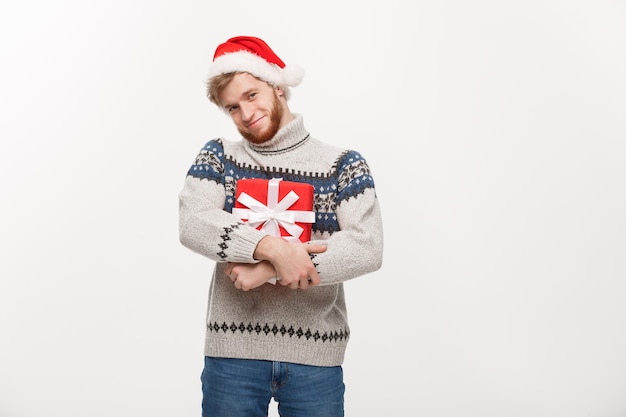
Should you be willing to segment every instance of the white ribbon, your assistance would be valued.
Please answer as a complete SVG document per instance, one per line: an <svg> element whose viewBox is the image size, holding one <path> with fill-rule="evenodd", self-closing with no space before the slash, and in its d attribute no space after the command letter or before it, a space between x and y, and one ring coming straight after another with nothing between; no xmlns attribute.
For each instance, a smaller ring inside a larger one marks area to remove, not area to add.
<svg viewBox="0 0 626 417"><path fill-rule="evenodd" d="M273 236L280 236L280 231L279 226L281 226L288 232L290 236L281 236L285 239L291 241L298 241L300 236L304 230L301 226L297 225L296 222L311 223L315 222L315 215L313 211L287 210L300 198L292 189L279 203L278 199L280 178L274 178L269 180L268 185L268 196L266 205L244 192L240 193L237 201L249 208L233 208L232 213L242 219L247 220L249 225L255 227L262 225L260 230L262 230Z"/></svg>

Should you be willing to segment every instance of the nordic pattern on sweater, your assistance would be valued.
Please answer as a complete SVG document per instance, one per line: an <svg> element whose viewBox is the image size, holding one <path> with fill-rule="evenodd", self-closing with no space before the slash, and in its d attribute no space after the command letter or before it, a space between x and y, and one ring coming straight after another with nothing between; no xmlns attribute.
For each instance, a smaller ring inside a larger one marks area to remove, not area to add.
<svg viewBox="0 0 626 417"><path fill-rule="evenodd" d="M336 207L343 200L362 194L366 188L374 188L374 181L370 173L370 169L363 157L356 151L346 150L339 157L328 173L303 172L298 170L288 170L280 168L269 171L260 167L242 164L225 155L222 139L214 139L205 144L188 172L189 176L216 182L225 187L227 197L224 207L225 211L232 212L235 201L236 182L241 179L254 178L268 179L281 178L286 181L309 183L314 186L314 210L316 214L316 220L312 227L313 232L326 232L330 234L341 229L334 212Z"/></svg>

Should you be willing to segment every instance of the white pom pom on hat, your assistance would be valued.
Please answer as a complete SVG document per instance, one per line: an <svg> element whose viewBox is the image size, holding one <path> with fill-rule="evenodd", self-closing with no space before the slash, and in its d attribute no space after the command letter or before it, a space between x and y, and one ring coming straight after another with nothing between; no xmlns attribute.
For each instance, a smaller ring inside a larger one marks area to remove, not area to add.
<svg viewBox="0 0 626 417"><path fill-rule="evenodd" d="M297 65L286 65L262 39L256 37L246 36L238 36L229 39L217 47L214 55L213 62L209 69L208 79L220 74L235 72L247 72L271 84L286 88L286 95L290 95L287 87L295 87L302 82L304 75L304 69Z"/></svg>
<svg viewBox="0 0 626 417"><path fill-rule="evenodd" d="M288 86L294 87L300 84L302 81L305 73L304 68L296 64L291 64L283 68L283 78Z"/></svg>

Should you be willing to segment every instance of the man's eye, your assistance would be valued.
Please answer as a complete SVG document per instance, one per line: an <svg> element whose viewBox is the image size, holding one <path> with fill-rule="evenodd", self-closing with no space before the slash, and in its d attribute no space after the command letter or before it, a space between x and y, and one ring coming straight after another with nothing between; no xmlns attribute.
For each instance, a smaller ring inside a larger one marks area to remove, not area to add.
<svg viewBox="0 0 626 417"><path fill-rule="evenodd" d="M250 93L249 98L250 99L254 99L256 97L257 93L256 92L254 93Z"/></svg>

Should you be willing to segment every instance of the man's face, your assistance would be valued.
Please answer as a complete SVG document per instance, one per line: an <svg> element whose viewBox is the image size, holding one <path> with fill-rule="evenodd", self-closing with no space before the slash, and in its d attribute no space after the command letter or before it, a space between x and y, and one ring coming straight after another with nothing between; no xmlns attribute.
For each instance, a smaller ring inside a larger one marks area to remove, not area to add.
<svg viewBox="0 0 626 417"><path fill-rule="evenodd" d="M247 73L236 74L233 79L220 94L220 102L231 117L241 135L251 143L260 144L272 139L281 126L281 122L284 109L277 95L283 92Z"/></svg>

